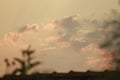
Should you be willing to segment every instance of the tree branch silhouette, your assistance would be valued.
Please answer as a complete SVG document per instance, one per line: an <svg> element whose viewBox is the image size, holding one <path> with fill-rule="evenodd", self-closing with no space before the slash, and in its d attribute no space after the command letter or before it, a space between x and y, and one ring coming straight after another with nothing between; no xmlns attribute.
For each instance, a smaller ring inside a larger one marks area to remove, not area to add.
<svg viewBox="0 0 120 80"><path fill-rule="evenodd" d="M29 71L35 67L36 66L42 63L40 61L32 62L31 62L34 58L33 59L32 55L35 51L31 49L31 48L30 44L27 49L23 50L22 49L22 53L23 59L18 58L14 58L14 60L20 64L21 68L17 69L14 70L12 74L15 75L19 72L21 76L22 75L26 75L28 72Z"/></svg>

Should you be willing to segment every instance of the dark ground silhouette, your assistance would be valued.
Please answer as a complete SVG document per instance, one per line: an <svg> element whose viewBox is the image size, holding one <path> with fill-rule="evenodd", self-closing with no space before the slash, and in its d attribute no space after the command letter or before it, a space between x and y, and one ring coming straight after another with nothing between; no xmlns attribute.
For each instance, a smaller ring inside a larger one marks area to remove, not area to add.
<svg viewBox="0 0 120 80"><path fill-rule="evenodd" d="M71 71L68 73L59 73L55 72L51 73L37 73L29 75L18 75L20 76L14 75L7 75L2 78L0 78L0 80L120 80L120 71L111 71L97 72L87 71L89 72L75 72Z"/></svg>

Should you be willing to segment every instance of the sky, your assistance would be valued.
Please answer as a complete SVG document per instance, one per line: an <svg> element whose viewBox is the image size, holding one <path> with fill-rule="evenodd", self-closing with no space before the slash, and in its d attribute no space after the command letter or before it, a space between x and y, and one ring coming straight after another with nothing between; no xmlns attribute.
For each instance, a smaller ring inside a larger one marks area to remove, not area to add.
<svg viewBox="0 0 120 80"><path fill-rule="evenodd" d="M102 35L104 35L97 29L101 26L93 21L88 21L91 20L95 20L95 19L99 20L103 19L105 15L109 14L111 10L116 9L114 10L120 11L118 3L118 0L14 0L10 1L6 0L0 0L0 70L2 70L0 74L4 74L5 72L5 65L3 62L5 58L9 58L12 62L13 57L20 57L21 55L20 51L25 48L26 48L28 44L32 44L32 48L36 50L36 54L35 55L37 60L39 60L43 62L43 64L39 66L40 67L35 69L40 69L40 71L49 70L54 70L60 72L67 72L71 70L80 71L85 71L89 69L96 70L103 70L109 67L109 62L107 65L107 60L100 55L104 53L105 52L100 49L99 49L97 44L103 39ZM101 37L101 39L97 38Z"/></svg>

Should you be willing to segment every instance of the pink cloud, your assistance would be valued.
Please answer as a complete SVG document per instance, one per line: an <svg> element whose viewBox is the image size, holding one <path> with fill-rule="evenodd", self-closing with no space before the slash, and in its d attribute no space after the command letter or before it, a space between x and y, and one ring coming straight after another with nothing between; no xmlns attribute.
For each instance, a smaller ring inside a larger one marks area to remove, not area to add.
<svg viewBox="0 0 120 80"><path fill-rule="evenodd" d="M32 25L27 25L18 30L18 32L11 32L7 33L4 35L4 39L1 41L6 42L4 43L8 45L9 44L15 45L18 45L19 42L23 42L22 38L23 39L26 37L24 36L31 35L35 35L33 34L37 35L38 29L38 25L34 24Z"/></svg>
<svg viewBox="0 0 120 80"><path fill-rule="evenodd" d="M113 64L110 58L108 57L109 58L104 57L106 58L102 58L102 59L98 66L99 66L103 69L112 69L114 66L115 68L115 66L114 62Z"/></svg>
<svg viewBox="0 0 120 80"><path fill-rule="evenodd" d="M10 32L8 33L4 36L4 41L7 42L8 42L14 45L18 42L19 42L21 34L17 33Z"/></svg>
<svg viewBox="0 0 120 80"><path fill-rule="evenodd" d="M87 60L88 61L83 61L88 63L86 64L89 65L93 66L94 65L100 67L105 67L111 66L108 63L110 59L109 60L105 60L101 58L98 57L98 56L103 55L105 56L103 57L107 57L107 55L102 49L98 48L98 44L97 46L96 41L99 41L97 40L102 38L97 35L101 34L99 33L96 34L97 31L96 30L88 31L80 27L82 23L78 21L76 14L75 16L70 16L62 18L64 19L59 20L55 20L49 23L44 26L41 27L42 31L41 29L42 32L39 31L39 26L35 24L31 25L26 25L22 27L17 31L19 32L12 32L5 35L4 40L9 43L16 44L19 46L22 46L29 43L33 43L36 46L38 46L34 49L38 49L40 51L47 53L58 53L62 52L64 56L64 50L66 50L67 49L69 53L73 55L76 53L87 53L85 54L81 54L82 55L80 58L84 57L88 57ZM25 41L25 43L19 45L16 43L20 41ZM99 66L96 64L100 63ZM36 36L34 35L39 34ZM108 54L109 56L111 55L109 54ZM96 56L96 54L97 55L97 59ZM88 56L92 55L89 57ZM70 56L72 55L68 55ZM79 56L75 56L77 57ZM88 35L89 34L91 35ZM60 52L57 52L58 51Z"/></svg>
<svg viewBox="0 0 120 80"><path fill-rule="evenodd" d="M89 65L93 65L97 64L100 60L101 59L97 59L93 57L88 57L87 60L87 64Z"/></svg>
<svg viewBox="0 0 120 80"><path fill-rule="evenodd" d="M88 65L95 69L96 67L101 70L110 69L111 69L116 66L114 65L116 64L112 63L113 58L111 53L104 50L100 48L99 47L98 45L94 44L90 44L82 48L81 49L82 53L87 53L88 55L91 54L91 56L89 57L87 57L87 65Z"/></svg>
<svg viewBox="0 0 120 80"><path fill-rule="evenodd" d="M55 31L58 27L59 23L59 21L55 20L57 21L52 21L43 27L43 30L51 31Z"/></svg>
<svg viewBox="0 0 120 80"><path fill-rule="evenodd" d="M101 70L111 69L115 67L115 64L114 63L110 63L112 62L110 58L108 57L109 58L104 57L106 58L98 58L92 57L88 57L87 59L87 63L88 65L93 67L95 70L96 67L100 69Z"/></svg>

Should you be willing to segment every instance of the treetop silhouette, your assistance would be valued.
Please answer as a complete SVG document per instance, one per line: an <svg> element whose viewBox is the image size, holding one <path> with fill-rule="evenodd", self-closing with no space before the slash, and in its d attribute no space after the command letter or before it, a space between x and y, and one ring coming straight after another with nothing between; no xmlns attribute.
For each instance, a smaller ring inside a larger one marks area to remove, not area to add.
<svg viewBox="0 0 120 80"><path fill-rule="evenodd" d="M36 66L42 63L40 61L32 62L33 58L34 59L32 55L33 53L34 55L35 50L31 49L31 45L30 44L27 48L27 49L22 50L22 55L23 59L22 59L15 57L14 60L20 64L21 68L15 69L12 74L15 75L18 73L20 73L20 75L25 75L29 72L28 71L32 69Z"/></svg>

